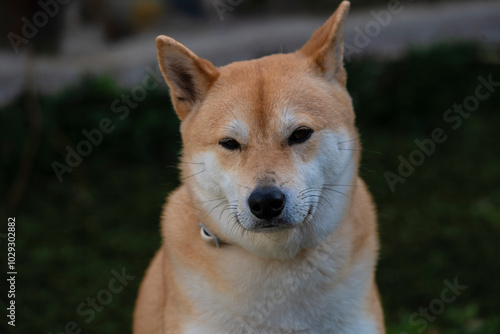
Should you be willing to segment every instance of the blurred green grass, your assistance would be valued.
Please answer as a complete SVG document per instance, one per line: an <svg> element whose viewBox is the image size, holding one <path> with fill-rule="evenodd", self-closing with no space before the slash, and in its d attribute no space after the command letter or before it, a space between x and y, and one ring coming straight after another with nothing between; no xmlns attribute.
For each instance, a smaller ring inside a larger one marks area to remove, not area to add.
<svg viewBox="0 0 500 334"><path fill-rule="evenodd" d="M131 314L141 277L159 243L159 216L165 197L178 183L176 166L180 144L177 121L164 86L149 92L147 98L123 120L111 112L110 104L126 91L107 78L84 78L80 84L54 96L40 97L27 93L0 111L1 161L0 187L2 216L15 214L17 221L17 333L62 333L67 322L75 320L84 332L105 333L130 333ZM496 91L455 131L441 119L445 111L474 93L480 75L500 81L500 52L471 45L438 45L428 49L411 52L401 59L390 61L359 59L348 64L349 88L353 98L364 149L360 173L369 185L378 206L382 249L377 277L384 304L388 333L496 334L500 332L498 305L500 269L498 239L500 228L500 113L500 94ZM52 161L64 162L65 145L75 145L84 138L81 130L97 128L102 117L110 117L116 127L71 174L65 174L63 183L59 183L51 166ZM432 130L438 127L444 129L449 138L412 174L391 193L384 176L385 171L397 172L399 155L406 157L416 148L414 140L428 138ZM107 287L113 270L124 269L136 278L89 322L76 311L77 306ZM446 279L452 281L455 277L468 288L425 328L410 321L411 315L440 297ZM28 175L29 182L25 191L20 182L12 188L18 173ZM25 146L28 141L36 154L31 162ZM39 134L33 126L36 115L40 116ZM0 332L7 332L6 321L1 321ZM16 205L13 194L18 191L22 195Z"/></svg>

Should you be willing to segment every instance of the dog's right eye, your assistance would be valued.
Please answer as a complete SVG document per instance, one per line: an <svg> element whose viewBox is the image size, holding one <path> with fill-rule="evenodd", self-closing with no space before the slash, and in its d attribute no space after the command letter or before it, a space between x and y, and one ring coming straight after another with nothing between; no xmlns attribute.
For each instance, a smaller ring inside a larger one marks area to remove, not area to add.
<svg viewBox="0 0 500 334"><path fill-rule="evenodd" d="M290 145L297 144L304 142L309 139L314 131L312 129L305 127L301 127L297 129L296 129L289 138L288 141Z"/></svg>
<svg viewBox="0 0 500 334"><path fill-rule="evenodd" d="M234 150L241 149L241 146L239 142L232 138L223 138L218 144L229 150Z"/></svg>

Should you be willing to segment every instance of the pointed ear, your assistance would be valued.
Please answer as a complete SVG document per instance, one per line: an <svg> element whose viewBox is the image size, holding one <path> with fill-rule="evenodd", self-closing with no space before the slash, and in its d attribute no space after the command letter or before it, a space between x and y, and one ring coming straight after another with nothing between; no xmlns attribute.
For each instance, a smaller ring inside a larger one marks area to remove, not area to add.
<svg viewBox="0 0 500 334"><path fill-rule="evenodd" d="M307 57L318 66L324 77L329 81L336 80L345 86L346 80L346 74L343 63L345 23L350 6L350 1L343 1L333 15L314 33L310 39L299 51Z"/></svg>
<svg viewBox="0 0 500 334"><path fill-rule="evenodd" d="M162 73L169 87L174 108L181 121L184 120L197 104L203 101L208 91L219 75L219 73L215 66L210 62L197 56L190 50L173 39L166 36L159 36L156 40L157 51L159 64Z"/></svg>

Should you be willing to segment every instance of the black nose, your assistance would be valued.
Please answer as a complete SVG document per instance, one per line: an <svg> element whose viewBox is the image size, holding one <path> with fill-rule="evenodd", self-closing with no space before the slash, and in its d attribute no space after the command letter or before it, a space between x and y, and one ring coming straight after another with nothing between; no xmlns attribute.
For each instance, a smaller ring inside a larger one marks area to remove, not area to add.
<svg viewBox="0 0 500 334"><path fill-rule="evenodd" d="M248 204L251 211L255 217L262 219L271 220L271 219L280 215L285 205L285 196L279 189L274 187L275 188L259 188L253 191L248 199Z"/></svg>

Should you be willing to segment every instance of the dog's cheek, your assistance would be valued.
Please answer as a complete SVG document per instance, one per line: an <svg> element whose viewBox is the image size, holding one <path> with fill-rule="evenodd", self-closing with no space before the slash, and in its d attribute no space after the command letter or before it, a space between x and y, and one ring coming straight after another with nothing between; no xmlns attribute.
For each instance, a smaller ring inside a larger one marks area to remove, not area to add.
<svg viewBox="0 0 500 334"><path fill-rule="evenodd" d="M234 182L230 173L224 169L220 163L216 153L211 151L198 154L194 157L194 160L202 163L202 169L200 166L200 171L194 174L196 184L203 192L206 198L212 199L213 198L225 197L229 200L233 199L235 195Z"/></svg>
<svg viewBox="0 0 500 334"><path fill-rule="evenodd" d="M217 159L213 153L209 152L205 152L200 154L195 155L193 160L197 162L197 166L198 171L194 171L192 174L197 187L201 190L206 198L215 198L220 197L223 193L221 185L221 181L223 181L223 174L217 162Z"/></svg>
<svg viewBox="0 0 500 334"><path fill-rule="evenodd" d="M321 141L322 141L320 150L318 156L318 163L322 168L322 176L321 176L325 183L335 183L343 172L351 160L354 149L351 149L352 143L346 142L349 137L346 133L339 131L325 131L322 135Z"/></svg>
<svg viewBox="0 0 500 334"><path fill-rule="evenodd" d="M283 213L283 218L294 223L299 223L306 217L308 210L308 204L309 200L306 195L307 188L311 186L309 180L311 174L316 174L314 168L310 168L313 161L303 162L300 152L292 152L289 159L285 165L286 170L275 169L279 178L277 184L284 192L286 196L286 203L285 210Z"/></svg>
<svg viewBox="0 0 500 334"><path fill-rule="evenodd" d="M321 166L317 158L305 163L301 163L297 165L297 177L295 181L294 188L295 197L297 200L300 207L299 211L307 213L311 204L314 208L316 202L321 193L321 189L323 185L323 178Z"/></svg>

